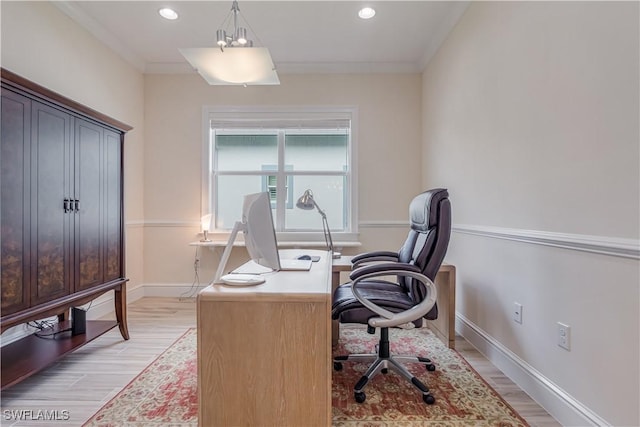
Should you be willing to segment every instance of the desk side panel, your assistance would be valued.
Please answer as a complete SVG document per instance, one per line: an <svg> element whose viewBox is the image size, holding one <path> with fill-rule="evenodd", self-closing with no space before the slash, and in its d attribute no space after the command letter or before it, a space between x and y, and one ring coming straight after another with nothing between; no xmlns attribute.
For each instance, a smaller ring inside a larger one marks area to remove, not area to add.
<svg viewBox="0 0 640 427"><path fill-rule="evenodd" d="M330 426L331 400L330 382L331 374L328 311L328 295L324 302L261 302L199 301L198 332L200 420L200 426L225 425L262 425L267 419L271 425L287 426Z"/></svg>
<svg viewBox="0 0 640 427"><path fill-rule="evenodd" d="M442 265L436 276L434 283L437 290L438 318L432 321L427 321L427 325L441 341L450 348L455 348L455 297L456 275L455 268L452 264Z"/></svg>

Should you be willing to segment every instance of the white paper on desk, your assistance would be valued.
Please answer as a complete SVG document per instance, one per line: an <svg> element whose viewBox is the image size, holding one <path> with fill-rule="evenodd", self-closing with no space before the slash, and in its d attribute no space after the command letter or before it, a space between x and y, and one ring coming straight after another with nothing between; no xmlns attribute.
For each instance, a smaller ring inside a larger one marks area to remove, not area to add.
<svg viewBox="0 0 640 427"><path fill-rule="evenodd" d="M268 273L273 271L271 268L265 267L251 260L232 271L232 273L237 274L261 274Z"/></svg>

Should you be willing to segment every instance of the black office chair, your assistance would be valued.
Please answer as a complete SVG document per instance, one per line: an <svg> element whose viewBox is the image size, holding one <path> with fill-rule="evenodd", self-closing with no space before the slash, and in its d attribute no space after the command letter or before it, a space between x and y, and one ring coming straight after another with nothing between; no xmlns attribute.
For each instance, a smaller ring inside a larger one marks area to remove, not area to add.
<svg viewBox="0 0 640 427"><path fill-rule="evenodd" d="M356 323L367 324L369 333L375 333L375 328L380 328L380 339L376 354L359 354L334 357L334 370L342 370L342 363L348 361L373 362L354 388L355 400L360 403L365 402L366 396L363 390L369 380L380 372L387 373L389 367L406 378L422 392L424 403L433 404L435 399L424 384L410 373L400 362L425 363L428 371L436 370L430 359L424 357L391 355L389 349L389 328L412 322L417 327L422 326L422 318L437 319L436 290L433 282L444 258L449 243L451 227L451 210L447 189L434 189L415 196L410 205L410 230L407 238L399 252L379 251L355 256L352 262L354 269L350 276L352 282L338 286L333 295L332 318L344 323ZM383 276L395 276L398 281L383 280Z"/></svg>

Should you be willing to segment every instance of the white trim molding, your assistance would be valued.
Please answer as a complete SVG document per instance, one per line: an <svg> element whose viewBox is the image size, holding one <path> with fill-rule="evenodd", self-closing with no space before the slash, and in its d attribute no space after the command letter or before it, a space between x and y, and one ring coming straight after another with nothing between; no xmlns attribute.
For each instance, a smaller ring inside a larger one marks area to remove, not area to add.
<svg viewBox="0 0 640 427"><path fill-rule="evenodd" d="M146 221L142 220L134 220L126 222L126 226L131 228L144 227L200 227L200 222L196 221L186 221L172 220L166 219L168 220L150 220ZM378 220L373 220L369 221L358 221L358 228L408 228L410 224L405 220L392 220L388 221Z"/></svg>
<svg viewBox="0 0 640 427"><path fill-rule="evenodd" d="M610 237L529 230L477 225L455 224L452 228L453 232L472 235L509 240L587 252L633 259L640 259L640 240Z"/></svg>
<svg viewBox="0 0 640 427"><path fill-rule="evenodd" d="M455 330L478 350L493 364L547 411L551 415L563 425L572 426L607 426L612 424L603 419L522 359L460 313L456 311L456 323Z"/></svg>
<svg viewBox="0 0 640 427"><path fill-rule="evenodd" d="M408 229L410 225L408 221L389 221L374 220L370 221L359 221L359 228L403 228Z"/></svg>
<svg viewBox="0 0 640 427"><path fill-rule="evenodd" d="M127 221L126 226L131 228L148 227L179 227L190 228L197 227L198 229L201 227L201 223L198 221L188 221L166 220L139 220L135 221Z"/></svg>
<svg viewBox="0 0 640 427"><path fill-rule="evenodd" d="M209 282L203 281L198 284L184 283L148 283L144 285L144 297L168 297L183 298L187 299L191 298L195 298L200 291L209 285Z"/></svg>
<svg viewBox="0 0 640 427"><path fill-rule="evenodd" d="M94 18L89 15L74 1L55 1L51 3L62 12L85 29L97 39L113 50L118 55L134 67L141 72L145 72L145 61L139 55L129 48L129 46L108 30Z"/></svg>

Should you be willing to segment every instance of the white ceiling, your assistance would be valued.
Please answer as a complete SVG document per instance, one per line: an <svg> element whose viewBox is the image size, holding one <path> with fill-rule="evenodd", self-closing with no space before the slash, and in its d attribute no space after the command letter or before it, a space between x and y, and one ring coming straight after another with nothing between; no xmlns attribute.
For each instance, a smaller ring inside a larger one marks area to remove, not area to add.
<svg viewBox="0 0 640 427"><path fill-rule="evenodd" d="M259 40L257 44L269 48L278 72L420 72L467 8L469 1L241 1L239 5L241 13ZM140 70L147 73L192 72L191 68L178 51L178 47L215 47L215 31L221 27L231 8L232 1L216 1L147 0L141 1L70 1L54 2L60 9ZM169 21L159 17L158 9L170 6L179 13L179 20ZM358 10L365 5L375 7L377 15L368 21L357 17Z"/></svg>

